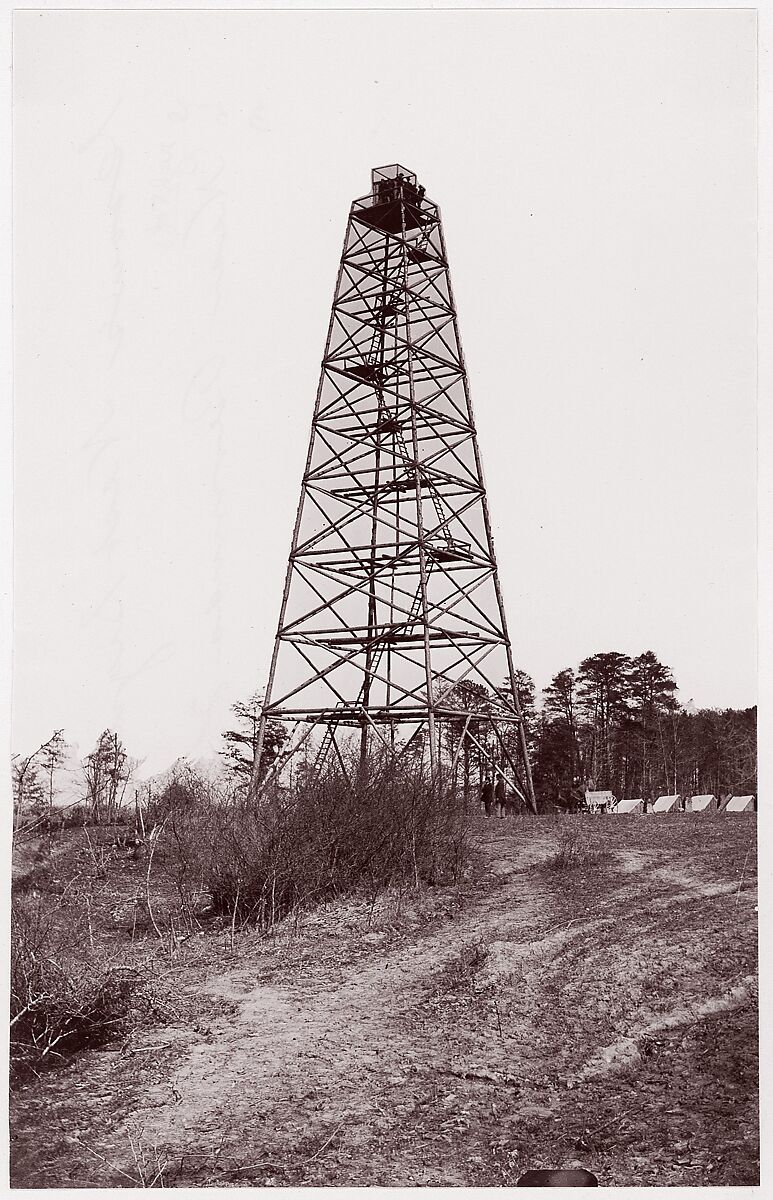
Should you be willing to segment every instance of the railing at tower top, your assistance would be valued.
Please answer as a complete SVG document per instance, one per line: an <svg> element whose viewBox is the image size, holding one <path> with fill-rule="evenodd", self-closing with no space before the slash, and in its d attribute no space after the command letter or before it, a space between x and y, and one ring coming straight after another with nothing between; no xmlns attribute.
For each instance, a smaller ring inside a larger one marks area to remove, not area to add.
<svg viewBox="0 0 773 1200"><path fill-rule="evenodd" d="M390 165L372 169L371 174L371 183L374 190L380 182L399 179L403 179L407 181L415 187L417 183L417 176L406 168L399 164L388 164Z"/></svg>
<svg viewBox="0 0 773 1200"><path fill-rule="evenodd" d="M372 171L372 190L369 195L354 201L352 209L353 215L371 227L388 235L395 235L421 228L436 221L438 216L437 206L425 198L425 189L417 183L416 176L397 164Z"/></svg>

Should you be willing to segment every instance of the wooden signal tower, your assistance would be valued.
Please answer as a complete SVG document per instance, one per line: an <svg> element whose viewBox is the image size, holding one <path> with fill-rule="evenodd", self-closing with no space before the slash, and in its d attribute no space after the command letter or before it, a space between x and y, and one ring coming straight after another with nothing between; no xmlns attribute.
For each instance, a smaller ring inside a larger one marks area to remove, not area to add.
<svg viewBox="0 0 773 1200"><path fill-rule="evenodd" d="M480 456L458 328L439 209L408 169L395 165L373 170L371 192L352 203L336 286L258 738L253 791L263 786L259 768L266 720L293 724L292 750L311 737L317 764L340 749L339 738L358 730L362 766L377 743L398 756L420 739L433 780L448 778L463 743L474 745L486 779L501 779L531 810L536 810L526 738L498 575Z"/></svg>

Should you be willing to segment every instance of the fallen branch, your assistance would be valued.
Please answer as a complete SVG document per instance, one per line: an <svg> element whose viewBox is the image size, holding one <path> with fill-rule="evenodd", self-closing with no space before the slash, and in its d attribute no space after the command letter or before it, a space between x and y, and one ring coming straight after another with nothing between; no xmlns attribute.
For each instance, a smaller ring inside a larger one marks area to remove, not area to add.
<svg viewBox="0 0 773 1200"><path fill-rule="evenodd" d="M108 1160L76 1137L75 1139L76 1143L110 1169L119 1174L136 1186L138 1182L138 1180Z"/></svg>
<svg viewBox="0 0 773 1200"><path fill-rule="evenodd" d="M737 890L735 902L737 907L742 886L749 857L752 848L751 845L747 851L743 866L742 871Z"/></svg>
<svg viewBox="0 0 773 1200"><path fill-rule="evenodd" d="M322 1144L316 1152L310 1158L303 1160L304 1163L314 1161L327 1147L339 1131L343 1128L345 1121L342 1121L338 1126Z"/></svg>
<svg viewBox="0 0 773 1200"><path fill-rule="evenodd" d="M151 1046L128 1048L128 1054L135 1054L172 1048L175 1043L167 1043L165 1044L160 1044Z"/></svg>
<svg viewBox="0 0 773 1200"><path fill-rule="evenodd" d="M146 876L146 902L149 914L153 927L162 942L164 938L155 920L150 900L150 880L153 858L158 841L168 818L167 816L160 826L155 827L150 834L150 839L151 845Z"/></svg>
<svg viewBox="0 0 773 1200"><path fill-rule="evenodd" d="M282 1169L287 1166L303 1166L316 1160L324 1151L346 1123L345 1119L339 1124L320 1146L314 1154L308 1157L292 1163L282 1163L270 1160L265 1160L230 1169L216 1176L211 1176L210 1180L249 1171L268 1167Z"/></svg>
<svg viewBox="0 0 773 1200"><path fill-rule="evenodd" d="M586 1131L589 1137L594 1138L600 1133L605 1131L617 1124L619 1124L631 1111L630 1109L617 1116L591 1130Z"/></svg>
<svg viewBox="0 0 773 1200"><path fill-rule="evenodd" d="M516 1077L508 1075L503 1077L498 1077L493 1074L486 1072L465 1071L449 1069L441 1069L438 1074L450 1076L464 1080L474 1080L493 1083L499 1086L520 1087L522 1081Z"/></svg>

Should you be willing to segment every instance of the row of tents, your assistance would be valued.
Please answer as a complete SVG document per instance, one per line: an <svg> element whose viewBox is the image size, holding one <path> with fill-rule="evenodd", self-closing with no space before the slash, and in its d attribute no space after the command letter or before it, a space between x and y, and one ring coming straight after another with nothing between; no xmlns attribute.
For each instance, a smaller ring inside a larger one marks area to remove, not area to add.
<svg viewBox="0 0 773 1200"><path fill-rule="evenodd" d="M660 796L650 805L643 799L627 799L618 801L611 791L585 791L586 810L593 813L636 814L650 813L655 814L686 812L709 813L723 812L734 813L743 813L756 812L756 799L755 795L725 797L721 800L710 794L683 797L677 794Z"/></svg>

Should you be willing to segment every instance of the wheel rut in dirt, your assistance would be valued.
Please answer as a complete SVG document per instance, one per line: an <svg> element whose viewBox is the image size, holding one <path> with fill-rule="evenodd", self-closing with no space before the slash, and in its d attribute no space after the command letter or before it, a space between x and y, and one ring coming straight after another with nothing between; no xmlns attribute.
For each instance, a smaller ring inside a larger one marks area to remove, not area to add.
<svg viewBox="0 0 773 1200"><path fill-rule="evenodd" d="M492 864L491 885L466 905L461 918L401 949L382 952L372 962L352 964L351 973L338 983L323 979L281 986L255 982L250 965L234 969L202 984L201 993L236 1006L234 1016L217 1024L214 1042L194 1047L169 1084L153 1090L131 1120L142 1125L145 1138L178 1153L202 1121L228 1112L228 1121L238 1124L257 1105L277 1103L288 1088L327 1089L333 1076L362 1093L354 1108L359 1112L368 1105L364 1093L403 1078L406 1066L438 1067L437 1052L430 1044L414 1044L410 1034L418 996L425 992L429 981L468 943L531 947L531 933L547 893L535 891L528 872L549 852L549 843L520 853L514 848ZM178 1103L159 1106L159 1101L168 1100L170 1089Z"/></svg>

